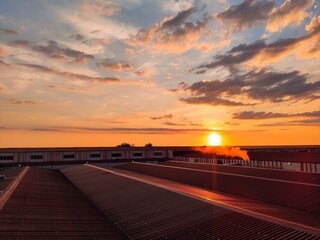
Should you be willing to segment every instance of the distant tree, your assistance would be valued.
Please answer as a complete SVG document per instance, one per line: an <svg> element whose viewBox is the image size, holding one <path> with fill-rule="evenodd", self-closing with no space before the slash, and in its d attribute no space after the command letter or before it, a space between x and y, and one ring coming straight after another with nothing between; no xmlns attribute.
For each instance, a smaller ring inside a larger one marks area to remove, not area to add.
<svg viewBox="0 0 320 240"><path fill-rule="evenodd" d="M134 145L135 144L123 143L119 144L121 145L117 145L117 147L133 147Z"/></svg>
<svg viewBox="0 0 320 240"><path fill-rule="evenodd" d="M148 143L144 146L147 147L153 147L152 143Z"/></svg>

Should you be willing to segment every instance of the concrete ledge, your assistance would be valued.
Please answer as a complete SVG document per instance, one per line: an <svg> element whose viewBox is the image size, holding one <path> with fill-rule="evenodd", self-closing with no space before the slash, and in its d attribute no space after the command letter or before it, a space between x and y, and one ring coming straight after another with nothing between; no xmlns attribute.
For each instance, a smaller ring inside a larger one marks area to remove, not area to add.
<svg viewBox="0 0 320 240"><path fill-rule="evenodd" d="M1 210L8 200L23 178L24 176L27 172L29 168L30 167L25 167L20 173L9 185L1 195L0 200L0 210Z"/></svg>

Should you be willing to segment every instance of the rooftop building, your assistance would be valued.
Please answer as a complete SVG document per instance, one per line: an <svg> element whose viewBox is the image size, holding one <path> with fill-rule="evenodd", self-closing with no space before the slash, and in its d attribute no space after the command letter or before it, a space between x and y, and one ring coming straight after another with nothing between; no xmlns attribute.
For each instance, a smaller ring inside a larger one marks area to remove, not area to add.
<svg viewBox="0 0 320 240"><path fill-rule="evenodd" d="M52 165L37 167L2 167L0 174L0 239L291 239L320 239L320 173L257 168L225 164L173 161L166 160L172 150L172 157L180 150L156 148L153 152L147 152L152 156L154 152L161 152L163 157L156 159L155 164L143 163L144 158L139 158L137 162L120 161L116 158L111 161L96 161L86 164ZM130 156L138 151L145 157L144 149L135 148L121 152L122 156ZM115 149L85 149L87 156L100 151L104 154ZM76 155L79 150L71 149Z"/></svg>

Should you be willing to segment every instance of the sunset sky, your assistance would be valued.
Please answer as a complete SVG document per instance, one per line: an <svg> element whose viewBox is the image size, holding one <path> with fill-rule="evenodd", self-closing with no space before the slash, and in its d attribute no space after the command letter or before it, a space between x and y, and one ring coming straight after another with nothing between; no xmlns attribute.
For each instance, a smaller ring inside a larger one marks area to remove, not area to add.
<svg viewBox="0 0 320 240"><path fill-rule="evenodd" d="M140 146L150 142L154 145L205 145L207 136L213 131L221 135L224 145L269 145L320 144L320 2L316 0L239 1L217 0L119 0L115 1L99 0L27 0L1 0L0 8L0 147L71 146L113 146L125 142Z"/></svg>

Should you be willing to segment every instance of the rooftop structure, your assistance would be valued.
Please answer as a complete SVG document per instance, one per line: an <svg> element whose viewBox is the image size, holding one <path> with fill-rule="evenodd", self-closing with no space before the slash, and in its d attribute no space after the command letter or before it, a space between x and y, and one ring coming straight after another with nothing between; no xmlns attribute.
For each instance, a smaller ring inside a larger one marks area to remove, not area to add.
<svg viewBox="0 0 320 240"><path fill-rule="evenodd" d="M202 239L320 239L320 174L270 169L261 169L223 164L208 164L167 161L163 158L158 164L135 162L123 163L114 167L102 161L94 164L59 165L59 170L30 167L2 168L0 175L4 176L0 184L0 239ZM138 150L131 148L126 157ZM170 150L161 149L167 154ZM110 159L115 162L120 159Z"/></svg>

